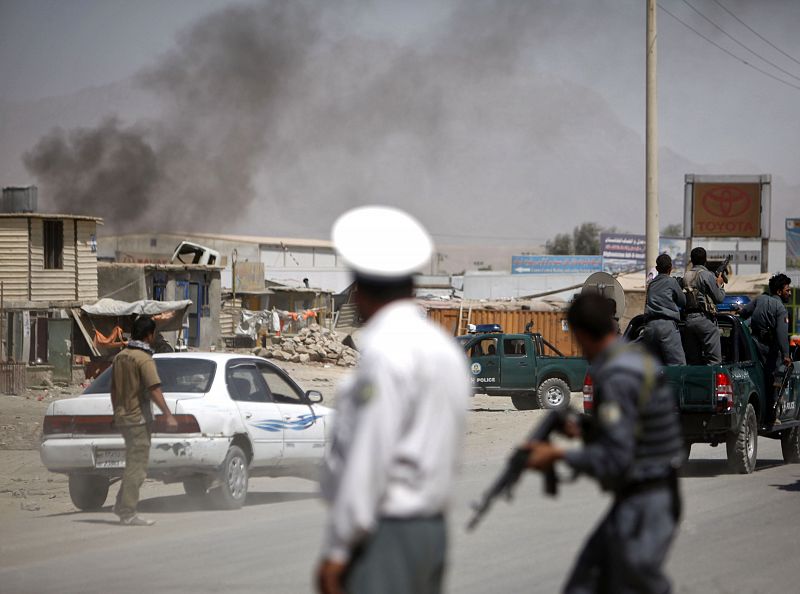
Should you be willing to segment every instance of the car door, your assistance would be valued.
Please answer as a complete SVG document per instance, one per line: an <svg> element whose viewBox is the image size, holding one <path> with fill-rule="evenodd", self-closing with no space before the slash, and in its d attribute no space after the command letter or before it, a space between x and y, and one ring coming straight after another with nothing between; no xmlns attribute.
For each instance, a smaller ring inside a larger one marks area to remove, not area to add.
<svg viewBox="0 0 800 594"><path fill-rule="evenodd" d="M471 361L470 366L472 383L479 388L486 388L499 387L501 378L500 373L500 358L498 354L498 337L487 336L473 341L467 348L467 353Z"/></svg>
<svg viewBox="0 0 800 594"><path fill-rule="evenodd" d="M325 443L325 432L324 421L316 413L303 392L291 378L280 369L265 361L256 364L273 400L280 412L284 430L284 461L285 465L315 463L321 458Z"/></svg>
<svg viewBox="0 0 800 594"><path fill-rule="evenodd" d="M253 361L244 359L231 361L226 368L226 382L231 399L235 402L252 443L254 452L253 466L279 465L284 452L284 427L282 414L276 403L272 401L267 387L259 370Z"/></svg>
<svg viewBox="0 0 800 594"><path fill-rule="evenodd" d="M502 348L501 371L504 388L519 390L536 388L534 380L535 369L532 364L533 359L530 355L531 344L527 336L507 336L502 339Z"/></svg>

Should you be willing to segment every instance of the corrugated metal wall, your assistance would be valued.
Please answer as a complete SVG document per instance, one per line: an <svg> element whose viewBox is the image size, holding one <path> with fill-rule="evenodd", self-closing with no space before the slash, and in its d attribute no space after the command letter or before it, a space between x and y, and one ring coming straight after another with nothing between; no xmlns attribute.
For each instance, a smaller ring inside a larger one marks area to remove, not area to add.
<svg viewBox="0 0 800 594"><path fill-rule="evenodd" d="M28 224L26 218L1 218L0 223L0 277L3 281L4 291L4 297L6 301L28 299Z"/></svg>
<svg viewBox="0 0 800 594"><path fill-rule="evenodd" d="M505 333L522 333L529 322L534 321L533 331L541 334L548 341L566 355L580 355L577 346L566 325L566 312L559 311L555 312L549 311L545 312L516 310L507 311L480 309L473 309L470 318L470 324L500 324ZM428 309L428 317L433 321L439 324L450 334L455 334L460 309Z"/></svg>
<svg viewBox="0 0 800 594"><path fill-rule="evenodd" d="M76 300L76 284L75 241L74 226L72 220L63 220L63 267L59 269L44 269L44 262L43 230L45 221L44 219L31 218L31 299L37 301Z"/></svg>
<svg viewBox="0 0 800 594"><path fill-rule="evenodd" d="M92 251L93 240L96 236L96 221L76 221L77 226L76 247L78 300L94 301L98 298L97 253Z"/></svg>

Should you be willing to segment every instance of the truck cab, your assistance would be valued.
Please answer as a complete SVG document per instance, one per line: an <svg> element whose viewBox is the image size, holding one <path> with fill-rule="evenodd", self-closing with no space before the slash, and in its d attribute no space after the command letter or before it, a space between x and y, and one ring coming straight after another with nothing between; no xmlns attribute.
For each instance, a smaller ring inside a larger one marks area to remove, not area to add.
<svg viewBox="0 0 800 594"><path fill-rule="evenodd" d="M794 364L787 372L780 392L779 423L767 425L769 400L766 393L765 374L748 326L736 315L720 313L716 319L721 332L722 364L703 365L691 360L692 347L685 343L688 365L663 367L666 380L673 388L680 414L687 452L693 443L726 444L729 466L734 472L749 473L755 469L758 436L780 440L785 462L800 462L800 410L797 403L800 396L800 366ZM630 340L639 340L645 324L644 316L637 316L630 322L625 337Z"/></svg>
<svg viewBox="0 0 800 594"><path fill-rule="evenodd" d="M570 393L581 390L588 363L582 358L565 356L538 333L505 334L499 326L494 326L488 331L478 328L474 333L457 337L469 360L472 381L475 391L493 395L511 396L514 406L521 411L539 407L547 409L561 410L569 407Z"/></svg>

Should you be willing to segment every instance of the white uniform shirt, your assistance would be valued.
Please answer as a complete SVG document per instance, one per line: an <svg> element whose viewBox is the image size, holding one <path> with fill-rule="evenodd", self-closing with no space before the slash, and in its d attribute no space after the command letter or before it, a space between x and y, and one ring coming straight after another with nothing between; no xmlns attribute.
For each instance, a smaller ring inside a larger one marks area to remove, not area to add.
<svg viewBox="0 0 800 594"><path fill-rule="evenodd" d="M370 532L381 517L401 518L440 515L448 506L464 435L465 415L471 391L465 356L458 348L454 340L426 319L422 310L411 301L399 301L382 308L363 330L361 342L362 359L354 374L341 385L332 435L323 469L322 494L331 506L323 550L323 558L346 562L353 547Z"/></svg>

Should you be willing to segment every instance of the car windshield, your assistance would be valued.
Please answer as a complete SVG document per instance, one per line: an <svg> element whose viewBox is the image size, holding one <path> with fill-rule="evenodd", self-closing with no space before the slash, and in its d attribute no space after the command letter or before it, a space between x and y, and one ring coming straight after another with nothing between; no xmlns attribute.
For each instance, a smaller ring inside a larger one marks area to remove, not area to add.
<svg viewBox="0 0 800 594"><path fill-rule="evenodd" d="M156 358L155 360L158 372L162 382L161 388L164 393L204 393L208 391L213 380L216 368L216 364L212 361L198 358ZM83 394L97 394L110 393L111 377L111 367L96 378Z"/></svg>

